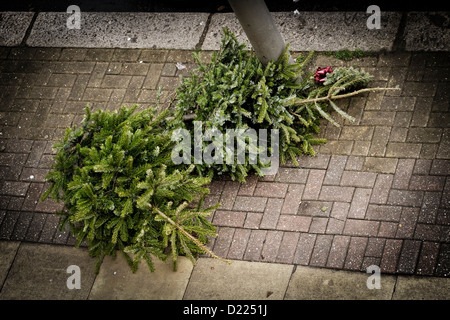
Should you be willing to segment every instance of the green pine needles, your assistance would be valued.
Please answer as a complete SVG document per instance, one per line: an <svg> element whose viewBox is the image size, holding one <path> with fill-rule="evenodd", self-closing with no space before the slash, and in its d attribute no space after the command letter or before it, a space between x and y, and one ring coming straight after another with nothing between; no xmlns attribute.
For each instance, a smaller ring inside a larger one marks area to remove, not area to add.
<svg viewBox="0 0 450 320"><path fill-rule="evenodd" d="M207 195L210 189L204 187L210 182L209 178L195 176L191 174L194 167L176 167L171 160L171 152L173 145L168 127L173 124L167 122L167 111L156 116L154 110L150 109L134 113L137 106L130 109L124 108L112 113L100 111L92 113L88 107L80 127L67 130L63 141L55 146L58 151L53 169L47 176L50 186L43 196L43 200L49 196L55 199L64 201L65 207L64 211L59 213L62 217L60 227L64 228L68 222L72 234L77 238L77 246L86 240L91 255L98 258L97 271L104 255L115 255L118 250L123 252L133 271L137 270L140 261L145 260L150 270L154 270L152 255L166 261L170 256L175 270L178 254L185 255L193 261L199 254L210 251L204 246L208 241L208 236L215 236L215 227L206 219L217 206L202 209L200 200L196 209L192 209L192 204Z"/></svg>
<svg viewBox="0 0 450 320"><path fill-rule="evenodd" d="M291 65L288 46L278 60L263 66L252 51L245 51L245 45L239 43L232 33L224 28L221 49L213 54L210 63L202 63L199 54L193 54L199 67L181 82L176 92L177 103L174 110L167 109L157 114L153 108L138 112L135 107L128 109L124 107L114 112L98 111L94 113L87 107L80 127L68 128L62 141L56 145L55 164L46 179L51 184L41 199L49 197L65 202L60 225L61 230L68 224L71 232L77 239L77 246L86 242L91 255L98 258L97 271L104 255L115 256L118 250L124 254L133 271L137 270L140 261L145 260L150 270L154 271L153 256L166 261L170 258L176 270L178 255L185 255L193 261L203 252L220 259L205 246L209 237L216 237L216 229L207 218L219 205L203 209L203 199L210 192L206 186L214 176L227 175L243 183L250 171L262 176L267 163L249 161L249 152L245 152L245 162L175 164L171 157L176 142L171 140L175 129L188 129L193 136L195 123L186 119L201 121L204 130L215 129L223 133L227 130L266 129L279 131L279 160L283 163L290 159L298 166L297 157L302 154L315 155L313 146L327 142L314 136L319 132L319 121L323 118L338 126L327 110L333 110L351 122L353 118L338 107L334 101L369 91L392 90L397 88L364 88L372 78L367 72L353 68L339 68L330 73L322 70L323 82L317 83L307 68L313 53L300 57ZM227 147L222 145L220 154L227 155ZM211 143L203 141L203 150ZM264 151L274 152L273 145Z"/></svg>
<svg viewBox="0 0 450 320"><path fill-rule="evenodd" d="M193 54L199 68L183 79L177 90L177 101L176 108L179 116L190 117L195 121L202 121L205 130L218 129L221 133L229 129L278 129L280 133L279 142L279 157L282 164L291 159L295 165L299 165L297 159L300 154L315 155L314 145L323 144L327 140L314 137L319 131L319 119L324 118L338 126L337 122L328 114L327 109L334 110L341 116L351 121L355 120L336 105L333 100L344 98L344 93L359 94L356 90L366 86L373 77L367 73L353 68L340 68L328 75L325 84L314 82L313 73L306 72L307 66L314 54L313 52L297 58L295 63L290 64L289 45L277 61L270 62L265 66L261 64L253 52L245 50L245 44L239 44L235 36L224 27L220 51L213 53L210 63L202 63L199 54ZM243 164L236 163L215 165L197 164L197 170L202 174L211 177L228 173L232 179L244 182L247 175L252 171L262 177L261 169L268 166L261 163L251 164L247 156ZM193 124L185 121L184 126L193 132ZM226 146L221 152L222 155L227 153ZM374 91L387 88L370 88ZM204 148L210 142L204 142Z"/></svg>

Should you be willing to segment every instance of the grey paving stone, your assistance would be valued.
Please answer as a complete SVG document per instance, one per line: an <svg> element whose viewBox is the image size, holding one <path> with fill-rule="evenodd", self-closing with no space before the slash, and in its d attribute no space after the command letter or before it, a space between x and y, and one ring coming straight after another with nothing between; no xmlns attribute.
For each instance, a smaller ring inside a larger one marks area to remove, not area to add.
<svg viewBox="0 0 450 320"><path fill-rule="evenodd" d="M95 260L89 256L87 250L61 246L23 243L21 244L0 294L0 299L29 299L33 300L60 299L75 300L87 298L93 284L95 276L94 270ZM67 272L67 268L72 265L77 265L80 269L80 289L69 289L67 285L67 281L71 274Z"/></svg>
<svg viewBox="0 0 450 320"><path fill-rule="evenodd" d="M25 35L25 33L30 24L34 14L33 12L0 12L0 46L16 46L20 45Z"/></svg>
<svg viewBox="0 0 450 320"><path fill-rule="evenodd" d="M376 51L384 49L389 50L391 49L398 25L400 21L400 14L395 12L383 12L383 16L381 29L377 30L375 29L369 30L366 25L367 18L370 16L362 12L343 13L345 12L301 12L298 16L292 12L273 12L272 14L276 23L286 42L291 44L291 50L300 51L314 50L321 51L348 49L352 50L357 49L369 51ZM217 50L220 44L221 32L222 27L226 26L235 33L240 41L249 44L249 42L233 13L224 13L220 14L214 14L211 19L210 25L202 47L203 50ZM323 23L323 21L333 21L333 23Z"/></svg>
<svg viewBox="0 0 450 320"><path fill-rule="evenodd" d="M370 300L374 299L379 300L390 300L393 292L396 280L394 276L381 275L380 281L381 283L381 289L368 289L367 282L371 274L357 272L339 271L297 266L296 270L293 274L289 283L285 299L290 300Z"/></svg>
<svg viewBox="0 0 450 320"><path fill-rule="evenodd" d="M450 30L442 24L443 21L448 21L449 17L448 12L409 12L407 15L405 31L405 39L406 45L405 49L409 51L447 51L450 43ZM440 23L436 23L440 21L442 22Z"/></svg>
<svg viewBox="0 0 450 320"><path fill-rule="evenodd" d="M450 278L425 277L421 277L399 276L395 287L395 291L392 298L394 300L446 300L450 299Z"/></svg>
<svg viewBox="0 0 450 320"><path fill-rule="evenodd" d="M151 13L137 12L133 13L127 12L81 12L81 26L80 30L67 28L66 23L70 14L59 12L41 12L38 16L26 44L35 47L73 47L96 48L127 48L194 49L199 40L205 26L208 14L204 13Z"/></svg>
<svg viewBox="0 0 450 320"><path fill-rule="evenodd" d="M16 241L0 241L0 291L5 281L11 266L15 257L20 244L20 242Z"/></svg>
<svg viewBox="0 0 450 320"><path fill-rule="evenodd" d="M172 271L172 264L169 262L165 263L154 257L155 272L151 273L146 263L141 261L137 273L133 274L128 264L121 253L117 258L105 257L101 267L100 271L93 284L92 289L89 295L89 299L98 300L181 300L184 293L193 269L193 265L186 257L178 257L178 267L177 271Z"/></svg>
<svg viewBox="0 0 450 320"><path fill-rule="evenodd" d="M199 258L191 276L183 300L260 300L273 299L278 300L283 299L285 293L293 270L293 266L284 264L271 264L260 262L250 262L233 260L230 265L226 263L213 259L207 258Z"/></svg>

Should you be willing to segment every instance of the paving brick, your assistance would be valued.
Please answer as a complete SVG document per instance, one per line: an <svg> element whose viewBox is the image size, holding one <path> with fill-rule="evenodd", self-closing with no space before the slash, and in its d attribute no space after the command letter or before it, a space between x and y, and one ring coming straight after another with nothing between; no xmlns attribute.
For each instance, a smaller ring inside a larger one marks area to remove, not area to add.
<svg viewBox="0 0 450 320"><path fill-rule="evenodd" d="M277 230L289 231L308 232L312 219L311 217L300 216L288 215L280 215L279 220L277 226Z"/></svg>
<svg viewBox="0 0 450 320"><path fill-rule="evenodd" d="M283 203L283 199L271 198L269 198L260 224L260 228L263 229L275 229L277 225L281 210L282 210Z"/></svg>
<svg viewBox="0 0 450 320"><path fill-rule="evenodd" d="M333 238L333 236L331 235L318 235L316 239L316 240L309 264L312 266L318 266L323 267L326 265L328 256L331 246Z"/></svg>
<svg viewBox="0 0 450 320"><path fill-rule="evenodd" d="M130 82L132 77L131 76L115 75L105 75L101 84L102 88L127 88Z"/></svg>
<svg viewBox="0 0 450 320"><path fill-rule="evenodd" d="M342 269L344 265L345 259L347 254L347 250L350 242L350 236L342 236L336 235L333 239L332 243L328 257L326 267L331 268L335 268Z"/></svg>
<svg viewBox="0 0 450 320"><path fill-rule="evenodd" d="M416 207L420 207L422 203L423 197L423 191L413 191L399 190L395 190L391 189L387 203L388 204L392 205L396 205Z"/></svg>
<svg viewBox="0 0 450 320"><path fill-rule="evenodd" d="M419 208L403 208L396 235L396 238L406 239L408 238L412 238L414 233L419 214Z"/></svg>
<svg viewBox="0 0 450 320"><path fill-rule="evenodd" d="M421 97L422 98L417 98L416 103L412 117L410 125L413 127L423 127L427 126L432 106L432 100L434 100L430 97L423 98Z"/></svg>
<svg viewBox="0 0 450 320"><path fill-rule="evenodd" d="M410 126L410 124L412 117L412 112L396 112L393 126L396 127L402 127L406 128Z"/></svg>
<svg viewBox="0 0 450 320"><path fill-rule="evenodd" d="M309 231L311 233L317 233L324 234L326 230L327 224L329 219L328 218L318 217L313 217L311 223Z"/></svg>
<svg viewBox="0 0 450 320"><path fill-rule="evenodd" d="M396 171L393 180L392 188L401 189L407 189L411 178L415 163L415 159L399 159Z"/></svg>
<svg viewBox="0 0 450 320"><path fill-rule="evenodd" d="M46 83L47 86L54 87L72 87L77 77L75 74L51 74L47 82Z"/></svg>
<svg viewBox="0 0 450 320"><path fill-rule="evenodd" d="M381 260L380 268L382 273L396 273L397 262L400 255L402 245L403 241L399 240L387 239L386 242Z"/></svg>
<svg viewBox="0 0 450 320"><path fill-rule="evenodd" d="M233 210L246 211L259 212L263 212L265 208L267 202L267 198L263 197L253 197L241 196L237 196L234 205Z"/></svg>
<svg viewBox="0 0 450 320"><path fill-rule="evenodd" d="M421 144L415 143L407 143L389 142L387 146L386 152L386 156L388 157L407 158L418 158L420 154L421 146Z"/></svg>
<svg viewBox="0 0 450 320"><path fill-rule="evenodd" d="M420 210L418 221L420 223L435 223L441 198L441 193L439 192L425 192L423 201L422 206Z"/></svg>
<svg viewBox="0 0 450 320"><path fill-rule="evenodd" d="M433 175L450 175L450 160L445 160L435 159L432 161L432 165L430 170L430 174Z"/></svg>
<svg viewBox="0 0 450 320"><path fill-rule="evenodd" d="M389 193L392 183L393 179L393 175L389 174L378 174L372 193L370 200L370 203L383 204L387 203Z"/></svg>
<svg viewBox="0 0 450 320"><path fill-rule="evenodd" d="M311 256L317 236L315 234L301 233L299 239L293 262L295 264L304 265L308 265L310 261Z"/></svg>
<svg viewBox="0 0 450 320"><path fill-rule="evenodd" d="M401 216L402 209L403 208L399 206L383 205L378 205L370 204L367 209L366 218L370 220L385 221L399 221Z"/></svg>
<svg viewBox="0 0 450 320"><path fill-rule="evenodd" d="M437 143L440 142L442 133L442 129L436 128L417 128L413 127L409 129L408 133L407 142L433 143Z"/></svg>
<svg viewBox="0 0 450 320"><path fill-rule="evenodd" d="M248 241L247 247L245 251L244 258L244 260L255 261L259 261L262 250L264 243L264 241L266 237L267 231L263 230L252 230Z"/></svg>
<svg viewBox="0 0 450 320"><path fill-rule="evenodd" d="M38 241L46 220L48 214L44 213L34 213L31 221L27 231L23 240L32 242L36 242Z"/></svg>
<svg viewBox="0 0 450 320"><path fill-rule="evenodd" d="M405 142L407 137L408 132L408 128L402 127L392 127L391 133L390 133L389 137L389 141L396 142Z"/></svg>
<svg viewBox="0 0 450 320"><path fill-rule="evenodd" d="M346 163L345 170L350 171L359 171L363 170L363 165L364 163L367 158L363 157L355 156L349 156L347 161ZM364 170L367 171L371 171L369 170Z"/></svg>
<svg viewBox="0 0 450 320"><path fill-rule="evenodd" d="M75 115L71 114L61 114L49 113L45 122L45 126L51 128L51 127L62 128L65 130L67 127L71 127L73 121L75 117Z"/></svg>
<svg viewBox="0 0 450 320"><path fill-rule="evenodd" d="M383 110L390 111L413 111L414 109L417 98L415 97L398 97L384 96L383 99L381 106L382 111Z"/></svg>
<svg viewBox="0 0 450 320"><path fill-rule="evenodd" d="M38 241L41 243L51 243L53 239L53 237L59 225L59 217L54 214L48 214Z"/></svg>
<svg viewBox="0 0 450 320"><path fill-rule="evenodd" d="M450 210L446 209L438 209L436 223L439 224L446 225L450 225ZM443 233L444 231L443 240L445 241L449 241L450 237L450 229L449 231L447 227L447 231L443 226Z"/></svg>
<svg viewBox="0 0 450 320"><path fill-rule="evenodd" d="M257 183L256 188L254 192L254 196L266 197L283 198L285 197L288 188L288 184L283 183L261 182L261 181Z"/></svg>
<svg viewBox="0 0 450 320"><path fill-rule="evenodd" d="M258 181L258 177L256 175L252 175L246 178L246 183L241 184L238 193L239 195L252 196L256 187Z"/></svg>
<svg viewBox="0 0 450 320"><path fill-rule="evenodd" d="M374 130L375 129L371 126L344 126L342 129L339 139L342 140L355 140L359 141L361 140L366 141L371 140Z"/></svg>
<svg viewBox="0 0 450 320"><path fill-rule="evenodd" d="M416 265L419 254L421 243L420 241L409 240L405 240L401 251L397 269L399 273L413 274L415 270Z"/></svg>
<svg viewBox="0 0 450 320"><path fill-rule="evenodd" d="M382 238L369 238L366 249L365 256L376 257L380 258L382 255L384 248L385 242L386 240Z"/></svg>
<svg viewBox="0 0 450 320"><path fill-rule="evenodd" d="M0 239L4 239L9 240L14 230L15 225L20 216L20 212L16 211L8 211L5 215L2 222L0 226Z"/></svg>
<svg viewBox="0 0 450 320"><path fill-rule="evenodd" d="M348 108L346 111L349 115L355 118L355 122L351 122L347 120L344 121L345 124L354 125L358 125L363 124L361 120L367 100L366 98L360 97L351 97L350 100Z"/></svg>
<svg viewBox="0 0 450 320"><path fill-rule="evenodd" d="M84 60L87 52L87 49L81 48L63 48L59 56L59 60L64 61L80 61Z"/></svg>
<svg viewBox="0 0 450 320"><path fill-rule="evenodd" d="M348 213L348 218L362 219L365 217L372 191L371 189L360 188L356 188L351 204L350 209Z"/></svg>
<svg viewBox="0 0 450 320"><path fill-rule="evenodd" d="M437 85L436 83L428 82L405 82L403 87L402 90L402 96L423 97L432 97L436 93Z"/></svg>
<svg viewBox="0 0 450 320"><path fill-rule="evenodd" d="M445 177L437 176L429 176L417 175L413 175L410 180L409 190L436 191L441 191L444 189L445 181Z"/></svg>
<svg viewBox="0 0 450 320"><path fill-rule="evenodd" d="M126 75L141 75L145 76L149 72L149 68L150 64L137 62L138 63L133 63L129 62L131 63L123 63L122 69L121 70L121 74Z"/></svg>
<svg viewBox="0 0 450 320"><path fill-rule="evenodd" d="M398 227L398 223L396 222L382 222L384 221L380 222L380 229L379 227L378 235L379 237L394 238Z"/></svg>
<svg viewBox="0 0 450 320"><path fill-rule="evenodd" d="M345 221L334 218L329 218L325 233L328 234L342 234L345 224Z"/></svg>
<svg viewBox="0 0 450 320"><path fill-rule="evenodd" d="M444 131L441 142L440 142L438 150L436 156L436 158L443 159L449 159L450 157L450 129L444 129Z"/></svg>
<svg viewBox="0 0 450 320"><path fill-rule="evenodd" d="M214 245L214 250L213 250L215 254L222 257L226 257L228 253L233 237L235 230L236 229L230 228L225 228L221 227L218 231L218 235L215 240Z"/></svg>
<svg viewBox="0 0 450 320"><path fill-rule="evenodd" d="M323 186L319 197L320 200L329 201L351 202L355 188L353 187L337 186Z"/></svg>
<svg viewBox="0 0 450 320"><path fill-rule="evenodd" d="M173 90L177 88L179 81L179 79L175 77L165 77L161 76L158 83L158 87L161 87L163 91L164 90Z"/></svg>
<svg viewBox="0 0 450 320"><path fill-rule="evenodd" d="M262 219L263 214L261 213L248 212L246 217L244 225L244 228L259 229L260 223Z"/></svg>
<svg viewBox="0 0 450 320"><path fill-rule="evenodd" d="M444 189L442 196L441 202L441 206L444 208L450 208L450 177L447 177L446 183Z"/></svg>
<svg viewBox="0 0 450 320"><path fill-rule="evenodd" d="M53 70L52 68L53 73L60 73L81 74L79 73L86 74L91 74L94 68L96 63L95 62L81 61L72 61L70 62L53 62L52 64Z"/></svg>
<svg viewBox="0 0 450 320"><path fill-rule="evenodd" d="M221 180L213 180L208 186L208 187L210 191L210 195L221 195L223 189L225 184L225 181Z"/></svg>
<svg viewBox="0 0 450 320"><path fill-rule="evenodd" d="M325 170L310 170L310 171L306 185L303 194L302 199L305 200L317 200L321 189L323 179L324 179L325 174Z"/></svg>
<svg viewBox="0 0 450 320"><path fill-rule="evenodd" d="M363 116L361 120L361 124L363 125L380 126L392 126L394 122L395 112L389 111L364 111Z"/></svg>
<svg viewBox="0 0 450 320"><path fill-rule="evenodd" d="M5 195L20 196L25 196L27 191L30 184L29 182L8 181L4 181L2 187L2 189L1 193Z"/></svg>
<svg viewBox="0 0 450 320"><path fill-rule="evenodd" d="M365 171L373 172L386 173L394 173L396 169L398 160L396 159L377 157L366 157L364 162L363 169Z"/></svg>
<svg viewBox="0 0 450 320"><path fill-rule="evenodd" d="M287 191L286 195L284 199L282 210L281 212L284 214L295 214L298 212L301 201L302 195L304 189L304 185L294 184L290 184Z"/></svg>
<svg viewBox="0 0 450 320"><path fill-rule="evenodd" d="M320 147L318 152L325 154L342 155L348 155L352 154L352 150L354 142L355 141L350 141L338 140L340 141L334 140L328 140L326 144L320 145Z"/></svg>
<svg viewBox="0 0 450 320"><path fill-rule="evenodd" d="M143 88L148 89L156 89L163 67L163 63L154 63L149 66L149 68L148 73L143 84Z"/></svg>
<svg viewBox="0 0 450 320"><path fill-rule="evenodd" d="M22 205L21 210L26 211L34 211L35 208L37 204L40 200L40 198L42 194L44 186L44 183L31 183L28 189L26 196Z"/></svg>
<svg viewBox="0 0 450 320"><path fill-rule="evenodd" d="M233 239L230 245L227 256L228 259L242 259L244 255L245 251L251 231L252 230L246 229L236 229L234 232Z"/></svg>
<svg viewBox="0 0 450 320"><path fill-rule="evenodd" d="M157 62L165 62L169 51L165 50L143 49L138 59L140 61L148 62L152 63Z"/></svg>
<svg viewBox="0 0 450 320"><path fill-rule="evenodd" d="M114 53L114 49L104 48L90 48L86 51L85 60L88 61L108 61L113 58L112 57Z"/></svg>
<svg viewBox="0 0 450 320"><path fill-rule="evenodd" d="M141 53L140 50L129 49L121 48L116 48L114 51L112 58L113 61L137 61Z"/></svg>
<svg viewBox="0 0 450 320"><path fill-rule="evenodd" d="M299 156L298 159L297 159L299 163L301 168L318 169L327 169L330 158L330 155L320 154L315 155L317 156L305 156L307 155Z"/></svg>
<svg viewBox="0 0 450 320"><path fill-rule="evenodd" d="M24 200L24 197L10 197L10 198L7 209L10 210L20 210L21 207Z"/></svg>
<svg viewBox="0 0 450 320"><path fill-rule="evenodd" d="M283 263L289 263L289 264L293 262L294 256L299 238L300 234L296 232L284 232L283 238L279 248L276 260L276 262Z"/></svg>
<svg viewBox="0 0 450 320"><path fill-rule="evenodd" d="M374 185L376 177L376 173L368 172L348 171L344 171L342 175L341 184L343 186L347 186L367 188L372 188Z"/></svg>
<svg viewBox="0 0 450 320"><path fill-rule="evenodd" d="M345 257L344 269L353 270L361 270L361 266L363 261L365 249L367 244L367 238L361 237L351 237L350 242L348 249L346 259Z"/></svg>
<svg viewBox="0 0 450 320"><path fill-rule="evenodd" d="M419 223L418 223L414 232L414 239L420 240L431 241L441 241L442 234L441 233L442 229L440 225L425 224Z"/></svg>
<svg viewBox="0 0 450 320"><path fill-rule="evenodd" d="M440 247L440 254L439 252L438 260L436 266L435 275L437 276L448 277L448 276L450 272L450 244L448 243L442 243Z"/></svg>
<svg viewBox="0 0 450 320"><path fill-rule="evenodd" d="M384 54L380 54L377 65L377 67L390 66L388 67L405 67L409 66L411 57L411 54L408 52L395 52L397 53L390 54L386 53ZM395 72L398 68L393 68Z"/></svg>
<svg viewBox="0 0 450 320"><path fill-rule="evenodd" d="M217 210L214 215L214 224L220 226L239 227L243 227L247 213L246 212L236 211L231 211Z"/></svg>
<svg viewBox="0 0 450 320"><path fill-rule="evenodd" d="M261 254L261 261L270 262L275 262L277 257L278 253L283 237L284 232L282 231L268 231L266 235L266 237Z"/></svg>
<svg viewBox="0 0 450 320"><path fill-rule="evenodd" d="M341 178L343 172L347 161L348 156L344 156L334 155L335 156L331 156L330 162L324 179L323 184L330 185L339 185Z"/></svg>
<svg viewBox="0 0 450 320"><path fill-rule="evenodd" d="M314 201L302 201L299 207L298 214L299 215L315 217L328 217L330 214L333 203L332 202Z"/></svg>
<svg viewBox="0 0 450 320"><path fill-rule="evenodd" d="M450 122L450 113L447 112L443 113L439 113L435 112L437 113L431 113L429 116L429 118L427 126L429 127L442 128L446 128L448 123Z"/></svg>
<svg viewBox="0 0 450 320"><path fill-rule="evenodd" d="M439 252L439 243L433 242L423 242L422 247L417 265L417 274L422 275L433 275L436 264L437 259Z"/></svg>
<svg viewBox="0 0 450 320"><path fill-rule="evenodd" d="M93 101L104 102L108 101L112 92L112 90L111 89L97 88L86 88L83 95L83 100L89 101Z"/></svg>
<svg viewBox="0 0 450 320"><path fill-rule="evenodd" d="M428 175L430 172L432 161L431 159L417 159L414 167L413 174L418 175Z"/></svg>
<svg viewBox="0 0 450 320"><path fill-rule="evenodd" d="M177 69L176 64L174 63L165 63L162 70L161 75L164 76L171 76L171 77L175 76Z"/></svg>
<svg viewBox="0 0 450 320"><path fill-rule="evenodd" d="M378 234L379 224L381 224L377 221L357 220L351 219L347 219L345 223L345 228L344 226L343 234L354 236L375 236Z"/></svg>
<svg viewBox="0 0 450 320"><path fill-rule="evenodd" d="M385 156L386 146L388 142L391 130L391 127L377 126L374 131L373 138L372 136L370 148L368 154L370 156Z"/></svg>
<svg viewBox="0 0 450 320"><path fill-rule="evenodd" d="M231 210L233 207L235 200L236 197L238 193L240 185L239 182L235 181L226 181L224 186L223 189L220 202L221 203L221 207L220 208L224 210Z"/></svg>
<svg viewBox="0 0 450 320"><path fill-rule="evenodd" d="M281 167L278 171L276 176L275 181L279 182L288 183L296 183L305 184L306 182L309 171L308 169L297 168L293 168Z"/></svg>

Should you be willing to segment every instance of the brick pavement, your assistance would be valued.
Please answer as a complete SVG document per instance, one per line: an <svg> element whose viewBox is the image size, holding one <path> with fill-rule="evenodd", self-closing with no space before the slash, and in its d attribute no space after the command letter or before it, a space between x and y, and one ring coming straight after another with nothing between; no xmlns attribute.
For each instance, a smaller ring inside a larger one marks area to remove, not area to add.
<svg viewBox="0 0 450 320"><path fill-rule="evenodd" d="M317 157L301 157L299 168L287 163L276 175L262 178L249 177L246 185L224 179L212 182L209 202L221 201L222 205L213 215L212 220L217 227L219 236L210 245L217 254L225 257L250 261L273 262L360 271L373 264L379 265L384 273L450 276L450 172L449 86L450 56L446 53L410 53L400 52L368 57L348 63L363 68L375 75L374 86L401 86L400 92L372 93L338 102L340 106L357 119L353 124L332 114L342 125L339 129L323 121L321 136L328 139L328 143L317 148ZM39 198L46 186L44 178L52 163L52 144L62 136L65 128L80 121L86 104L97 108L110 109L137 103L144 108L154 104L158 85L163 88L163 102L167 103L172 96L180 74L185 74L194 67L190 51L135 49L90 49L2 47L0 54L0 239L73 245L74 240L67 231L56 230L58 219L53 213L62 207L50 200L40 203ZM320 55L315 62L319 66L349 64ZM178 62L186 64L188 69L179 71L174 65Z"/></svg>

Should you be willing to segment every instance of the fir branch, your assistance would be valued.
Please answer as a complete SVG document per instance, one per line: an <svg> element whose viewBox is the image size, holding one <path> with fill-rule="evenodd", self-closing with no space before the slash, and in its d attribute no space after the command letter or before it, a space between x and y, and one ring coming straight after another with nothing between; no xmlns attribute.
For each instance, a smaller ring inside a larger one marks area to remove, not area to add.
<svg viewBox="0 0 450 320"><path fill-rule="evenodd" d="M331 100L335 100L342 99L354 96L366 92L386 91L395 90L401 90L401 88L388 88L376 87L374 88L369 88L359 89L359 90L344 94L336 95L332 96L328 95L324 97L320 97L305 99L297 99L291 104L297 106L299 105L312 103Z"/></svg>
<svg viewBox="0 0 450 320"><path fill-rule="evenodd" d="M153 208L158 214L175 227L186 236L207 253L212 257L221 261L228 262L226 263L231 264L231 261L220 257L215 254L204 245L197 239L187 232L185 231L183 227L178 224L169 217L162 212L161 210L154 206L153 207Z"/></svg>

